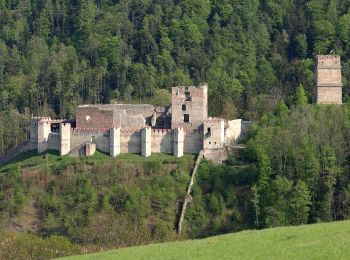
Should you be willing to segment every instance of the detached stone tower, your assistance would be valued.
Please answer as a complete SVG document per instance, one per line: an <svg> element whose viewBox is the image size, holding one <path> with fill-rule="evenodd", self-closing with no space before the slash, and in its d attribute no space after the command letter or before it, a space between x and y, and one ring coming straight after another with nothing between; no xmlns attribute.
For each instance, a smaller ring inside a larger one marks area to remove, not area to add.
<svg viewBox="0 0 350 260"><path fill-rule="evenodd" d="M317 58L316 79L315 96L315 100L317 104L342 104L342 84L341 65L340 56L336 55L318 55Z"/></svg>

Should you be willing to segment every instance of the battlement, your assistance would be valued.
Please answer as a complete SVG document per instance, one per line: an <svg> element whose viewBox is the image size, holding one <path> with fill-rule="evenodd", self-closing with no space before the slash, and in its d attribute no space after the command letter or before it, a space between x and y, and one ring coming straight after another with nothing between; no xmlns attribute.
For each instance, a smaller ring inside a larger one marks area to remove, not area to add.
<svg viewBox="0 0 350 260"><path fill-rule="evenodd" d="M74 128L73 130L72 128L73 133L86 133L107 132L109 131L109 128Z"/></svg>
<svg viewBox="0 0 350 260"><path fill-rule="evenodd" d="M50 117L32 117L31 120L34 121L44 123L57 124L66 122L66 120L64 119L53 119Z"/></svg>
<svg viewBox="0 0 350 260"><path fill-rule="evenodd" d="M152 130L152 135L165 135L171 133L172 133L173 130L171 129L152 129L151 132Z"/></svg>
<svg viewBox="0 0 350 260"><path fill-rule="evenodd" d="M320 68L322 67L327 68L332 68L337 69L341 68L341 63L340 56L338 55L317 55L317 67Z"/></svg>
<svg viewBox="0 0 350 260"><path fill-rule="evenodd" d="M96 149L109 154L113 157L117 156L121 153L129 153L140 154L146 157L154 153L163 153L172 154L177 157L181 157L184 153L197 154L204 148L208 150L206 155L210 155L212 151L224 148L226 135L230 138L225 132L225 120L221 118L208 118L208 85L199 86L181 86L172 88L172 107L159 107L147 104L111 104L81 105L77 107L75 121L60 119L53 119L49 117L32 117L30 141L31 146L40 153L50 149L59 151L61 155L69 154L75 156L81 155L88 156L92 155Z"/></svg>
<svg viewBox="0 0 350 260"><path fill-rule="evenodd" d="M222 118L218 118L214 117L214 118L211 117L207 119L203 122L206 123L219 123L225 120Z"/></svg>

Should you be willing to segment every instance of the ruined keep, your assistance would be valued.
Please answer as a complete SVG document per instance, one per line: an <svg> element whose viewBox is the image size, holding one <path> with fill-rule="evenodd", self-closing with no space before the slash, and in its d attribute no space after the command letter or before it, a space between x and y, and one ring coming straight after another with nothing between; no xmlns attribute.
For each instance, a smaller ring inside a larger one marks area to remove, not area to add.
<svg viewBox="0 0 350 260"><path fill-rule="evenodd" d="M132 153L139 154L145 157L149 156L153 153L165 153L180 157L185 153L198 154L203 150L204 156L215 161L223 161L226 157L226 148L237 142L248 130L250 123L239 120L228 121L221 118L208 118L208 88L205 84L201 86L177 87L172 88L172 107L157 107L147 104L136 105L130 104L82 105L77 107L75 120L56 120L46 117L33 117L31 121L30 148L35 149L40 153L49 150L57 150L61 155L84 156L92 156L97 149L114 157L122 153Z"/></svg>
<svg viewBox="0 0 350 260"><path fill-rule="evenodd" d="M341 63L340 56L336 55L318 55L317 58L316 72L315 79L316 77L315 96L315 100L317 104L342 104L342 84Z"/></svg>

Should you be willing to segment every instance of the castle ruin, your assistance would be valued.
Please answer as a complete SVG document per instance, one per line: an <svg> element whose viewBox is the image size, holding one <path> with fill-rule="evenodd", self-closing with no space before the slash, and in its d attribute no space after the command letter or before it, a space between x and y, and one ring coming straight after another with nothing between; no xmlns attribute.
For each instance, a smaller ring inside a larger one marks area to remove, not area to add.
<svg viewBox="0 0 350 260"><path fill-rule="evenodd" d="M340 55L318 55L315 75L316 80L315 93L315 100L317 104L342 104L342 83L341 64Z"/></svg>
<svg viewBox="0 0 350 260"><path fill-rule="evenodd" d="M238 148L235 144L242 139L247 132L251 123L240 119L234 120L227 120L220 118L208 118L208 88L206 84L201 86L173 87L171 92L172 96L172 107L159 107L147 104L106 104L82 105L77 107L75 120L57 119L52 119L48 117L32 117L30 128L30 140L23 143L0 158L0 163L7 162L19 154L32 150L37 150L39 154L49 150L57 150L61 155L84 156L92 156L97 149L114 157L122 153L130 153L139 154L146 157L154 153L163 153L172 154L177 157L182 157L184 153L195 154L203 153L206 158L219 162L225 160L227 148L234 146ZM342 104L342 81L340 56L336 55L318 55L316 59L315 84L315 93L314 97L317 104Z"/></svg>
<svg viewBox="0 0 350 260"><path fill-rule="evenodd" d="M96 105L83 105L77 107L75 121L63 120L56 120L46 117L33 117L31 121L30 142L31 147L40 153L50 150L59 151L60 155L87 156L93 155L96 149L115 157L122 153L133 153L147 157L154 153L163 153L172 154L177 157L182 157L184 153L197 154L203 149L205 158L220 162L226 159L226 148L240 140L248 130L250 123L240 120L227 121L221 118L208 118L208 88L205 84L201 86L177 87L172 88L172 107L157 107L147 104L118 104Z"/></svg>

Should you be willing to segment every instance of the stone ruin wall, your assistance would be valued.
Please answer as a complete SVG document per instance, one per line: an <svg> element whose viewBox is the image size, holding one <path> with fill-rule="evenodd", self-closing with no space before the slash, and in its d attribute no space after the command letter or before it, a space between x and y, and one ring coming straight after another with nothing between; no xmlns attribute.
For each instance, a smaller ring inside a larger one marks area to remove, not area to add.
<svg viewBox="0 0 350 260"><path fill-rule="evenodd" d="M60 147L60 134L58 133L49 133L48 138L48 149L57 151L61 150L59 149Z"/></svg>
<svg viewBox="0 0 350 260"><path fill-rule="evenodd" d="M342 104L342 87L324 87L320 88L320 86L317 90L316 96L318 105L319 104Z"/></svg>
<svg viewBox="0 0 350 260"><path fill-rule="evenodd" d="M199 154L199 153L203 148L203 132L201 131L187 131L185 132L184 141L184 153L193 154Z"/></svg>
<svg viewBox="0 0 350 260"><path fill-rule="evenodd" d="M110 136L109 131L98 131L73 129L71 133L71 148L72 154L77 155L82 154L86 143L91 143L93 135L96 143L96 149L109 154L110 152ZM162 153L173 154L174 150L173 141L174 143L174 135L173 130L167 129L151 129L151 149L152 153ZM126 153L141 154L141 130L122 130L120 132L120 153ZM184 138L184 153L195 154L199 153L203 146L203 133L199 131L186 131Z"/></svg>
<svg viewBox="0 0 350 260"><path fill-rule="evenodd" d="M185 129L198 129L202 126L205 119L207 119L208 114L207 107L207 98L208 100L207 91L207 86L201 86L199 87L192 86L188 87L176 87L172 88L172 107L171 111L172 115L171 124L171 128L174 129L178 127L182 127ZM189 115L189 123L185 122L185 115Z"/></svg>
<svg viewBox="0 0 350 260"><path fill-rule="evenodd" d="M243 140L246 136L248 132L251 125L251 121L243 121L242 119L239 119L235 120L227 121L225 129L225 145L229 146L239 142Z"/></svg>
<svg viewBox="0 0 350 260"><path fill-rule="evenodd" d="M71 132L71 153L74 155L82 155L85 144L90 143L92 142L93 137L94 137L96 145L96 149L97 149L105 153L109 153L109 135L108 131L102 130L86 130L72 129Z"/></svg>
<svg viewBox="0 0 350 260"><path fill-rule="evenodd" d="M317 57L316 80L315 97L317 104L342 104L342 84L341 63L340 56L336 55L318 55Z"/></svg>
<svg viewBox="0 0 350 260"><path fill-rule="evenodd" d="M166 124L166 116L168 109L164 107L156 107L152 105L137 105L117 104L115 105L112 104L108 105L86 105L78 107L76 113L76 128L91 128L96 129L118 127L118 128L139 129L151 124L153 115L155 115L158 121L162 121L157 126L161 128Z"/></svg>
<svg viewBox="0 0 350 260"><path fill-rule="evenodd" d="M172 154L174 149L173 144L174 140L173 131L169 129L153 129L151 134L152 138L151 149L152 153L163 153Z"/></svg>
<svg viewBox="0 0 350 260"><path fill-rule="evenodd" d="M99 108L95 107L78 107L76 111L76 128L81 129L85 128L98 129L104 128L108 129L114 126L114 111L110 110L100 110Z"/></svg>
<svg viewBox="0 0 350 260"><path fill-rule="evenodd" d="M141 152L141 131L139 130L121 130L120 135L120 145L121 153L127 153L140 154Z"/></svg>

